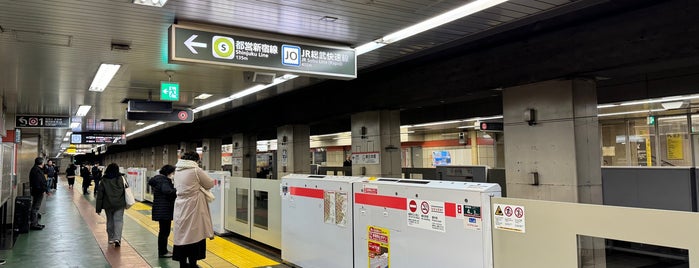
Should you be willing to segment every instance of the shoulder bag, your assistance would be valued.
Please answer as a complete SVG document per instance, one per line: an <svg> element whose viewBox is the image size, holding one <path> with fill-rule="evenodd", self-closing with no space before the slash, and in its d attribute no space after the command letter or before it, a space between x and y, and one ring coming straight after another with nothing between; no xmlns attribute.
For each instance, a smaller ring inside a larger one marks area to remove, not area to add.
<svg viewBox="0 0 699 268"><path fill-rule="evenodd" d="M124 185L125 189L124 187L126 205L126 209L129 209L131 206L135 204L135 199L131 189L130 188L126 180L123 176L120 177L122 178Z"/></svg>
<svg viewBox="0 0 699 268"><path fill-rule="evenodd" d="M200 190L204 195L205 197L207 202L210 203L214 201L215 199L215 197L211 191L204 188L200 186ZM198 181L200 182L200 180L198 175L198 171L195 167L194 171Z"/></svg>

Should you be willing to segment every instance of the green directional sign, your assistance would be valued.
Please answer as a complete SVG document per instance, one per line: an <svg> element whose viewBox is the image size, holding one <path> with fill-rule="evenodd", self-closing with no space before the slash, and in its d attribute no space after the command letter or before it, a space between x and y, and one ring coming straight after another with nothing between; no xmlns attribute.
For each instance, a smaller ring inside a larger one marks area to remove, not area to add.
<svg viewBox="0 0 699 268"><path fill-rule="evenodd" d="M169 30L169 61L232 66L251 70L274 71L286 73L307 75L327 78L348 80L356 78L356 55L355 50L347 46L322 44L316 41L297 41L298 37L236 31L222 31L218 28L195 27L173 24Z"/></svg>
<svg viewBox="0 0 699 268"><path fill-rule="evenodd" d="M179 83L175 82L163 82L165 81L161 82L160 95L160 99L164 101L178 101L179 99Z"/></svg>

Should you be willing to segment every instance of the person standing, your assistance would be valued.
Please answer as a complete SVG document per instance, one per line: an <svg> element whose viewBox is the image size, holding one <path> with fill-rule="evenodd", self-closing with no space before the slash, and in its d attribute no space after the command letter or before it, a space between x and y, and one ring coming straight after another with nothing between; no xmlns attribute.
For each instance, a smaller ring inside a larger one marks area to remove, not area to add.
<svg viewBox="0 0 699 268"><path fill-rule="evenodd" d="M36 157L34 166L31 169L29 175L30 187L30 191L32 196L32 200L30 222L31 220L30 227L31 230L41 230L46 226L39 224L38 214L44 194L50 195L49 189L47 187L46 180L44 176L43 168L44 166L42 157Z"/></svg>
<svg viewBox="0 0 699 268"><path fill-rule="evenodd" d="M116 247L120 247L123 227L123 220L124 210L126 206L125 195L125 187L124 180L119 171L119 167L116 163L112 163L107 166L102 182L99 187L95 197L96 201L96 213L100 214L103 209L105 210L107 219L106 228L108 236L108 241Z"/></svg>
<svg viewBox="0 0 699 268"><path fill-rule="evenodd" d="M158 256L161 258L168 258L172 257L172 253L167 251L167 243L170 233L171 223L173 219L173 215L175 200L177 196L172 180L174 177L175 167L171 165L165 165L159 169L159 174L150 179L148 183L151 187L153 194L152 221L159 221L158 246Z"/></svg>
<svg viewBox="0 0 699 268"><path fill-rule="evenodd" d="M71 163L66 170L66 177L68 182L69 188L69 189L73 189L73 186L75 181L76 171L77 167L73 164Z"/></svg>
<svg viewBox="0 0 699 268"><path fill-rule="evenodd" d="M176 164L176 172L174 178L174 184L177 195L174 208L174 237L173 260L180 261L180 267L197 267L197 261L205 258L206 252L206 238L213 239L214 234L210 211L207 200L202 190L210 190L214 185L214 180L211 178L198 166L199 156L196 152L186 152Z"/></svg>
<svg viewBox="0 0 699 268"><path fill-rule="evenodd" d="M94 187L94 194L98 193L97 192L98 187L100 183L100 181L102 177L102 172L99 167L97 163L92 167L91 172L91 177L95 184Z"/></svg>
<svg viewBox="0 0 699 268"><path fill-rule="evenodd" d="M91 176L89 166L90 165L86 163L81 167L80 174L83 180L82 183L83 194L89 194L88 189L91 183Z"/></svg>
<svg viewBox="0 0 699 268"><path fill-rule="evenodd" d="M48 160L46 165L44 167L44 172L46 175L47 187L49 190L54 189L56 189L57 179L57 175L58 171L54 165L53 164L52 160Z"/></svg>

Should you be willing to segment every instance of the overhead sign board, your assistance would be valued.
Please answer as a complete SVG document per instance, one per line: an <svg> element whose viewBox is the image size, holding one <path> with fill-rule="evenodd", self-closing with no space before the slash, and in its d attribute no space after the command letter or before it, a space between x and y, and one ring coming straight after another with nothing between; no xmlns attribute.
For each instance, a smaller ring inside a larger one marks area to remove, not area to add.
<svg viewBox="0 0 699 268"><path fill-rule="evenodd" d="M480 122L479 127L480 130L485 131L503 131L504 129L504 124L499 122Z"/></svg>
<svg viewBox="0 0 699 268"><path fill-rule="evenodd" d="M173 24L169 30L169 60L173 62L187 62L233 66L251 69L268 70L346 80L356 78L356 54L353 48L338 46L331 46L285 41L281 38L275 39L258 37L232 32L221 32Z"/></svg>
<svg viewBox="0 0 699 268"><path fill-rule="evenodd" d="M192 123L194 118L193 117L194 115L192 109L179 109L173 108L172 112L168 113L145 113L127 112L126 117L127 120L157 121L171 122L188 123Z"/></svg>
<svg viewBox="0 0 699 268"><path fill-rule="evenodd" d="M110 133L88 132L84 132L80 133L75 133L71 134L71 144L117 144L121 145L126 144L126 138L125 134L121 133Z"/></svg>
<svg viewBox="0 0 699 268"><path fill-rule="evenodd" d="M163 81L161 82L160 95L160 99L164 101L178 101L179 99L179 83L175 82L167 82Z"/></svg>
<svg viewBox="0 0 699 268"><path fill-rule="evenodd" d="M66 116L56 116L34 115L16 115L16 128L70 128L70 117Z"/></svg>

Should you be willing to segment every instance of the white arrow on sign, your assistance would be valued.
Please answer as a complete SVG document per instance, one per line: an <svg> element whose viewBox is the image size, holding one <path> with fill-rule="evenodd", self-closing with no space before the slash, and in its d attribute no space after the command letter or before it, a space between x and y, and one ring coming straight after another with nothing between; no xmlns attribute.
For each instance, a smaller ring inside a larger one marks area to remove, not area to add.
<svg viewBox="0 0 699 268"><path fill-rule="evenodd" d="M197 54L199 53L193 48L196 47L207 48L207 43L195 42L193 41L199 36L197 35L193 35L185 41L184 44L192 53Z"/></svg>

